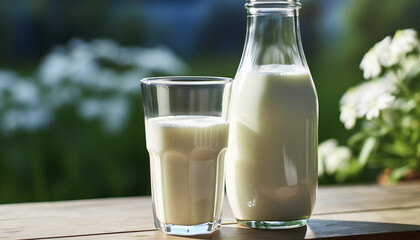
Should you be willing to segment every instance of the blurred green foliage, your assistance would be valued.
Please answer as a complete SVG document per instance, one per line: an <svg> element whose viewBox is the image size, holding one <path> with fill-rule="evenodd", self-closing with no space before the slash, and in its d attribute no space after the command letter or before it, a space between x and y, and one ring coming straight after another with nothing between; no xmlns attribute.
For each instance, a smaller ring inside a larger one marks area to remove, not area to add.
<svg viewBox="0 0 420 240"><path fill-rule="evenodd" d="M0 163L0 202L13 202L59 200L147 194L150 192L148 166L147 158L138 153L145 153L145 142L141 124L142 112L140 106L133 112L126 128L116 135L105 134L98 121L86 122L75 116L73 108L69 107L60 110L54 123L47 129L30 132L18 132L1 138L0 150L2 159ZM132 100L141 105L140 98Z"/></svg>
<svg viewBox="0 0 420 240"><path fill-rule="evenodd" d="M81 119L75 114L76 110L71 106L60 109L54 122L46 129L34 131L19 131L12 134L0 134L0 203L39 201L142 195L150 194L149 166L144 136L144 127L140 96L130 99L134 105L126 126L119 132L111 134L105 133L97 120L88 121ZM364 53L376 42L400 28L420 28L420 2L411 0L339 0L345 7L331 22L342 33L339 37L322 31L322 17L329 11L324 9L332 1L324 0L306 0L301 11L303 39L305 52L318 92L320 107L320 141L329 138L335 138L343 143L350 135L339 121L339 112L338 101L345 91L362 79L362 74L358 67ZM99 37L109 37L123 44L142 45L149 43L145 30L150 22L145 21L142 15L147 9L141 7L143 1L51 1L43 0L21 1L6 0L0 2L0 16L19 16L17 5L23 4L30 13L31 19L21 26L23 32L19 32L10 21L0 21L0 68L12 68L27 75L32 75L41 56L45 55L53 45L66 43L71 37L78 36L88 39ZM188 75L212 75L233 77L240 59L243 42L238 42L232 51L215 51L213 47L206 51L206 45L199 52L183 56L189 68ZM223 17L216 10L209 16L210 20ZM367 173L365 178L354 181L368 181L373 178ZM25 30L32 31L32 35L25 35ZM332 178L323 183L333 183ZM212 28L224 28L220 24ZM245 30L245 24L237 27ZM245 19L245 9L243 15L238 17ZM20 46L33 46L27 49Z"/></svg>

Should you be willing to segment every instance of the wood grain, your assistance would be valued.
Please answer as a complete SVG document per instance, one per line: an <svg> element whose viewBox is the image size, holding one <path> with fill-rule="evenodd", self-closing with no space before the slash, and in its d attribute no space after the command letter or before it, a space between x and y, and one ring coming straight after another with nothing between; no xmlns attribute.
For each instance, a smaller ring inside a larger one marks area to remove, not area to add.
<svg viewBox="0 0 420 240"><path fill-rule="evenodd" d="M236 224L229 205L226 200L224 207L223 225L220 231L204 239L271 239L281 237L287 239L305 238L310 239L316 238L339 237L374 236L380 234L383 238L395 237L397 233L408 237L413 236L420 240L420 186L420 182L410 184L384 187L375 185L365 186L357 186L323 187L319 189L317 201L313 216L308 227L293 230L281 231L264 231L245 228ZM99 199L55 202L10 204L0 205L0 239L35 239L44 238L99 239L184 239L180 237L168 236L156 230L152 224L151 197L129 197L127 198Z"/></svg>
<svg viewBox="0 0 420 240"><path fill-rule="evenodd" d="M136 198L99 199L91 200L85 200L58 202L31 203L0 205L0 239L27 238L34 238L75 235L97 233L101 233L150 229L155 228L152 221L151 204L149 197L140 197Z"/></svg>
<svg viewBox="0 0 420 240"><path fill-rule="evenodd" d="M317 200L313 214L315 215L332 213L343 212L361 211L368 210L382 209L403 208L420 207L420 181L415 181L410 183L393 186L364 185L358 186L326 187L319 189Z"/></svg>

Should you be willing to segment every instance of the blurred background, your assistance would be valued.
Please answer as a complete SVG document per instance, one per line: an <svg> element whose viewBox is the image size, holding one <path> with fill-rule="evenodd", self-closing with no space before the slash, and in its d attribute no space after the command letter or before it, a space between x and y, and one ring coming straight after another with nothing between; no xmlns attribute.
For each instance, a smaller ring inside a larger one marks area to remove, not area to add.
<svg viewBox="0 0 420 240"><path fill-rule="evenodd" d="M143 115L138 80L146 76L173 75L212 75L233 77L240 59L246 30L246 12L243 6L245 1L231 0L1 0L0 5L0 203L80 199L87 198L150 195L149 165L145 144ZM320 141L334 137L344 144L350 134L339 120L339 99L348 88L363 80L359 65L364 54L375 43L399 29L408 28L420 29L420 1L408 0L302 0L303 6L300 13L302 37L305 53L318 91L320 107ZM354 182L367 182L375 180L367 174L364 178L350 180ZM321 184L333 184L335 179L322 179Z"/></svg>

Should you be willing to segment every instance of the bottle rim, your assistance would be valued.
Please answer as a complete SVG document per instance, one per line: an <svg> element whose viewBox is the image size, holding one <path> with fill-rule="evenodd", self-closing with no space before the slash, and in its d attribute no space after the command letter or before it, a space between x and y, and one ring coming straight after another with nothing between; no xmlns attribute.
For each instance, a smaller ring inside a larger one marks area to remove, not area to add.
<svg viewBox="0 0 420 240"><path fill-rule="evenodd" d="M245 8L248 9L252 8L257 9L269 9L273 10L278 9L300 9L301 7L301 3L297 0L247 0L247 3L245 4Z"/></svg>

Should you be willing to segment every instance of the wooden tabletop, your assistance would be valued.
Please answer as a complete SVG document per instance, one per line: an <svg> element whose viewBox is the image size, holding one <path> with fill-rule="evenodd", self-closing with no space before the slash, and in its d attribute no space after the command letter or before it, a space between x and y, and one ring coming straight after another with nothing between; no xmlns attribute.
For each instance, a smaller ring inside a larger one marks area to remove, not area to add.
<svg viewBox="0 0 420 240"><path fill-rule="evenodd" d="M307 226L291 230L256 230L243 227L236 224L228 202L225 200L223 222L221 229L209 236L187 237L169 236L157 231L152 222L151 197L135 197L54 202L7 204L0 205L0 239L69 239L73 240L88 239L215 239L313 239L321 238L352 239L420 239L420 181L392 186L383 186L371 185L357 186L323 187L319 188L316 206L312 217Z"/></svg>

